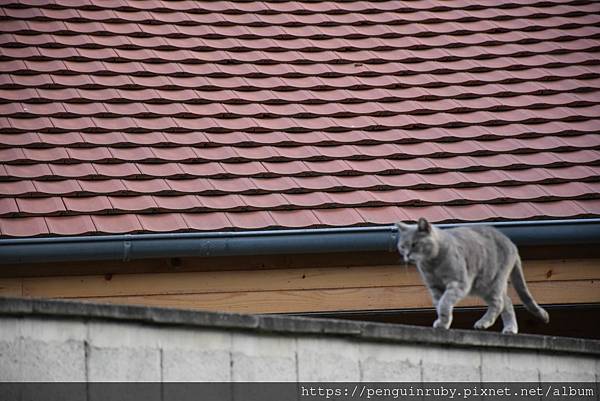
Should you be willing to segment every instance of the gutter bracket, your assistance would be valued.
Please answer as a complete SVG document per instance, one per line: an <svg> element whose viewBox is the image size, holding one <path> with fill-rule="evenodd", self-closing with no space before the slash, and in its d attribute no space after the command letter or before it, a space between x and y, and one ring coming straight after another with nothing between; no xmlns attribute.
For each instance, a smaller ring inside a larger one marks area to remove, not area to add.
<svg viewBox="0 0 600 401"><path fill-rule="evenodd" d="M132 246L131 242L131 238L130 234L125 234L125 238L123 244L123 256L122 261L125 262L129 262L131 259L131 250Z"/></svg>

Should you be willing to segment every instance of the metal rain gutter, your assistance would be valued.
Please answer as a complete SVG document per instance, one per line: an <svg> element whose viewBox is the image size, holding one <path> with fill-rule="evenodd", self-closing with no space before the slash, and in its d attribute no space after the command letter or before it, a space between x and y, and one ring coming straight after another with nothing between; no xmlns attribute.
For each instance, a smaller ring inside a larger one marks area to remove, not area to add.
<svg viewBox="0 0 600 401"><path fill-rule="evenodd" d="M129 234L119 235L8 239L0 240L0 264L106 260L120 260L124 261L154 258L236 256L374 251L394 252L398 234L394 225L390 226L285 230L271 230L236 232L143 234ZM600 244L600 219L580 219L574 220L521 221L510 222L457 224L441 224L436 226L444 229L461 226L476 225L493 225L511 238L517 245Z"/></svg>

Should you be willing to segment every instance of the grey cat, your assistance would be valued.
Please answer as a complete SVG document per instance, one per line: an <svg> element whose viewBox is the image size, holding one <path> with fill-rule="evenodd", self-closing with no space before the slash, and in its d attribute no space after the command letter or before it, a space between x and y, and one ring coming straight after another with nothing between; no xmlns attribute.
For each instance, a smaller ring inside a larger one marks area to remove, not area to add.
<svg viewBox="0 0 600 401"><path fill-rule="evenodd" d="M462 227L444 230L434 227L425 218L420 218L416 226L397 223L399 234L397 247L405 262L412 262L416 265L426 286L430 292L437 311L437 319L432 326L448 329L451 325L453 306L467 295L475 295L481 297L488 306L486 313L473 325L477 329L486 329L494 324L500 314L503 322L503 333L518 333L518 326L512 302L507 293L507 285L509 277L518 294L527 310L543 322L549 323L549 314L535 302L526 285L522 270L521 261L516 245L507 237L495 228L487 226Z"/></svg>

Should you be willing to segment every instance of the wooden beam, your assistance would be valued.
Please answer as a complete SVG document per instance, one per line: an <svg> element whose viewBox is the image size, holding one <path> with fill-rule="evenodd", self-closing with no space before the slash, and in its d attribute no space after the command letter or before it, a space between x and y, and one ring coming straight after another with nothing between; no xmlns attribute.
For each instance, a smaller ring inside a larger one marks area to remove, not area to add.
<svg viewBox="0 0 600 401"><path fill-rule="evenodd" d="M66 298L118 303L258 313L283 312L301 312L432 307L430 297L414 267L399 265L380 266L359 266L230 271L214 271L170 273L18 278L0 280L0 295L51 298ZM524 268L530 289L540 303L569 303L600 302L600 259L580 259L576 260L544 260L526 261ZM478 299L466 299L462 305L482 305ZM513 300L518 300L513 291Z"/></svg>
<svg viewBox="0 0 600 401"><path fill-rule="evenodd" d="M22 279L24 295L34 297L61 297L66 298L135 295L154 295L229 292L254 292L258 291L372 287L385 286L419 285L421 281L415 269L395 266L364 266L360 267L342 267L295 269L210 272L177 273L101 276L82 276L27 278Z"/></svg>
<svg viewBox="0 0 600 401"><path fill-rule="evenodd" d="M117 261L60 262L29 264L0 265L0 277L31 277L54 276L84 275L125 274L189 272L212 271L245 270L280 269L315 267L369 266L396 264L399 260L399 255L395 252L358 252L354 253L340 253L289 255L267 255L220 257L145 259L125 262Z"/></svg>
<svg viewBox="0 0 600 401"><path fill-rule="evenodd" d="M19 297L23 296L22 280L18 279L0 279L0 296L13 297Z"/></svg>
<svg viewBox="0 0 600 401"><path fill-rule="evenodd" d="M420 286L357 288L346 289L275 291L223 293L169 295L153 295L134 297L84 298L82 299L98 302L160 306L191 309L235 312L246 313L273 313L319 311L353 310L359 305L364 309L385 309L396 308L408 301L412 307L421 307L430 305L429 297L424 288Z"/></svg>
<svg viewBox="0 0 600 401"><path fill-rule="evenodd" d="M423 286L402 286L396 287L354 288L344 289L273 291L218 293L165 295L126 296L81 299L97 302L157 306L192 309L252 313L279 313L358 310L372 310L432 307L431 300L427 291ZM587 303L600 302L600 280L588 280L586 281L567 281L535 282L530 284L530 290L539 303ZM469 298L462 301L458 306L478 306L483 304L477 299ZM512 298L516 305L520 303L513 290Z"/></svg>
<svg viewBox="0 0 600 401"><path fill-rule="evenodd" d="M264 270L223 271L141 274L125 274L82 276L45 277L13 279L12 287L22 286L22 295L32 297L63 298L124 296L133 295L157 295L232 292L248 292L282 290L329 289L385 287L423 285L415 266L393 265L386 266L330 267ZM578 260L546 260L526 261L524 268L527 282L600 279L600 259L580 259ZM11 283L11 279L3 279L7 286ZM0 286L0 294L4 293Z"/></svg>
<svg viewBox="0 0 600 401"><path fill-rule="evenodd" d="M600 259L554 259L550 260L527 260L523 261L523 268L525 277L528 282L535 281L561 281L570 280L593 279L600 278Z"/></svg>

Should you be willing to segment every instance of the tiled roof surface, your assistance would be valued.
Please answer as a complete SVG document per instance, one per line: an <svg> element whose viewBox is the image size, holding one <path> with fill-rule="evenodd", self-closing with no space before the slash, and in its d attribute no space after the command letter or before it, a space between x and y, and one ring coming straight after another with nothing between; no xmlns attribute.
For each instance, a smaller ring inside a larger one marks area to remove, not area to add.
<svg viewBox="0 0 600 401"><path fill-rule="evenodd" d="M315 227L383 224L425 216L436 222L600 217L600 2L580 0L385 1L279 2L72 0L3 0L0 9L0 231L2 237L110 233Z"/></svg>

